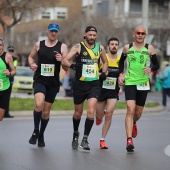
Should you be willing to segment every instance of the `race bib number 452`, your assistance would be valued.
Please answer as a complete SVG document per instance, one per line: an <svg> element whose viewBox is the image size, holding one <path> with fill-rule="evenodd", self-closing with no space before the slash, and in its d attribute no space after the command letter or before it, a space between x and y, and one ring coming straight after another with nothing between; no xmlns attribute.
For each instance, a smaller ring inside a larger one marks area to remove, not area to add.
<svg viewBox="0 0 170 170"><path fill-rule="evenodd" d="M41 64L41 75L44 76L54 76L54 64Z"/></svg>

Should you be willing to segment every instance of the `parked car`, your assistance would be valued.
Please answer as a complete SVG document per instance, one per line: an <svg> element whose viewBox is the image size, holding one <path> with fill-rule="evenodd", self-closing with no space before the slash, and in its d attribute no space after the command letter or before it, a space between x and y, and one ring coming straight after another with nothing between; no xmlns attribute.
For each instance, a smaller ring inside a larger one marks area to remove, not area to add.
<svg viewBox="0 0 170 170"><path fill-rule="evenodd" d="M16 69L16 75L14 77L14 82L12 88L12 92L21 92L31 94L33 93L33 77L34 73L29 67L17 66Z"/></svg>

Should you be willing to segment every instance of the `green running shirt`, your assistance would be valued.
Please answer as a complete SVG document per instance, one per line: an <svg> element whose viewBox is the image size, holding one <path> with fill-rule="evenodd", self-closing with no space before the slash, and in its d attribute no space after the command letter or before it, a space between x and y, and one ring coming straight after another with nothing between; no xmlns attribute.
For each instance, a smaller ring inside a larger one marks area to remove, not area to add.
<svg viewBox="0 0 170 170"><path fill-rule="evenodd" d="M10 84L9 77L4 74L3 71L5 69L7 69L7 65L5 61L5 57L6 53L4 52L0 57L0 91L3 91L9 88Z"/></svg>
<svg viewBox="0 0 170 170"><path fill-rule="evenodd" d="M148 82L149 78L149 75L144 74L144 68L146 67L150 67L150 57L148 51L148 44L144 44L146 45L140 50L136 50L131 43L127 54L127 67L125 75L125 85L137 85L142 84Z"/></svg>

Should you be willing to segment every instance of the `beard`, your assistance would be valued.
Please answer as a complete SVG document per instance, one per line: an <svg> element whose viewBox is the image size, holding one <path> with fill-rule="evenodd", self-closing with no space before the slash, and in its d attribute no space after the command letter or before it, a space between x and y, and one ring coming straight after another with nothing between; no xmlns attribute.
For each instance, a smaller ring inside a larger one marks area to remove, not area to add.
<svg viewBox="0 0 170 170"><path fill-rule="evenodd" d="M117 50L111 50L110 53L112 54L116 54L117 52Z"/></svg>
<svg viewBox="0 0 170 170"><path fill-rule="evenodd" d="M93 45L95 43L96 39L88 39L86 36L86 40L89 45Z"/></svg>

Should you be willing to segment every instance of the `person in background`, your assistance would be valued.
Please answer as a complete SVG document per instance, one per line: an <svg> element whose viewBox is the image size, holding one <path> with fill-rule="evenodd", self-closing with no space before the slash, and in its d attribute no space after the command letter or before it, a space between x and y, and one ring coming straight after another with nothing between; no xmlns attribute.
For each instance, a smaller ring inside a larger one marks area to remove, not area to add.
<svg viewBox="0 0 170 170"><path fill-rule="evenodd" d="M62 86L65 92L64 98L65 97L70 97L70 91L71 91L69 83L69 71L68 69L65 73L64 78L63 76Z"/></svg>
<svg viewBox="0 0 170 170"><path fill-rule="evenodd" d="M4 43L2 38L0 36L0 121L2 121L4 116L5 110L7 108L9 97L10 99L10 92L11 94L10 87L10 77L15 75L16 73L15 67L13 63L13 59L11 54L7 52L4 51Z"/></svg>
<svg viewBox="0 0 170 170"><path fill-rule="evenodd" d="M37 142L38 139L38 147L45 147L44 137L44 133L48 124L50 116L50 112L51 108L56 96L59 91L60 85L60 80L59 76L61 64L62 59L67 55L68 50L66 45L57 39L59 35L60 30L60 26L56 23L50 23L46 32L47 34L47 38L46 40L38 41L34 46L28 58L28 62L30 67L34 72L35 70L33 86L34 92L35 105L33 113L34 121L34 129L31 138L29 139L29 143L35 145ZM37 59L37 63L35 63L35 59ZM65 71L68 69L63 67Z"/></svg>
<svg viewBox="0 0 170 170"><path fill-rule="evenodd" d="M142 114L146 100L148 92L150 91L150 87L149 78L150 73L159 69L159 65L155 50L153 46L144 42L145 39L147 35L146 30L143 26L137 26L134 31L133 34L134 42L125 45L122 52L121 58L119 62L119 84L120 86L125 85L125 95L127 107L127 111L125 121L125 126L127 139L126 148L127 152L133 152L134 150L134 146L133 142L132 137L135 138L137 135L137 125L136 123L140 118ZM126 70L124 67L124 62L126 59ZM152 68L151 66L150 68L151 64L152 62Z"/></svg>
<svg viewBox="0 0 170 170"><path fill-rule="evenodd" d="M106 80L102 81L101 80L102 89L101 93L98 99L98 101L96 107L96 125L100 125L102 123L102 119L104 115L105 116L105 120L102 129L102 135L100 141L100 148L103 149L108 149L108 147L106 143L105 142L105 138L108 132L112 122L112 117L114 110L116 106L117 101L119 98L119 89L120 89L118 84L119 68L119 63L120 57L117 53L119 46L119 41L117 38L113 37L108 40L108 47L109 53L107 53L108 69L108 70L106 74L107 76ZM106 111L103 110L106 108Z"/></svg>
<svg viewBox="0 0 170 170"><path fill-rule="evenodd" d="M158 77L161 81L162 79L162 104L165 108L167 105L167 96L169 96L170 98L170 68L169 64L170 63L166 64L166 66L162 73L162 75L161 73Z"/></svg>
<svg viewBox="0 0 170 170"><path fill-rule="evenodd" d="M12 77L9 77L10 81L10 89L9 87L10 91L10 95L7 103L7 108L5 110L4 118L12 118L15 116L10 115L9 110L10 100L12 89L13 82L14 80L14 76L10 76ZM13 59L13 63L16 68L17 65L17 59L18 58L14 57L13 53L14 55L14 46L8 46L7 51L8 49L8 51L11 55Z"/></svg>
<svg viewBox="0 0 170 170"><path fill-rule="evenodd" d="M73 149L77 149L79 144L78 142L79 134L79 126L83 112L84 101L87 100L87 116L85 122L83 138L81 143L79 147L82 149L86 150L90 150L89 144L88 141L88 137L94 123L94 114L98 97L99 97L101 89L100 86L99 78L100 76L100 79L105 79L106 77L106 73L108 64L107 62L105 50L103 46L97 43L96 44L97 33L97 29L93 26L88 26L85 30L84 34L84 38L85 40L73 46L70 51L67 55L62 61L62 65L69 67L74 70L76 70L76 80L74 84L73 90L73 94L75 110L73 116L72 120L73 122L73 134L72 147ZM103 68L102 72L99 76L99 69L100 59L102 59L103 64ZM74 65L71 61L75 56L76 62Z"/></svg>

